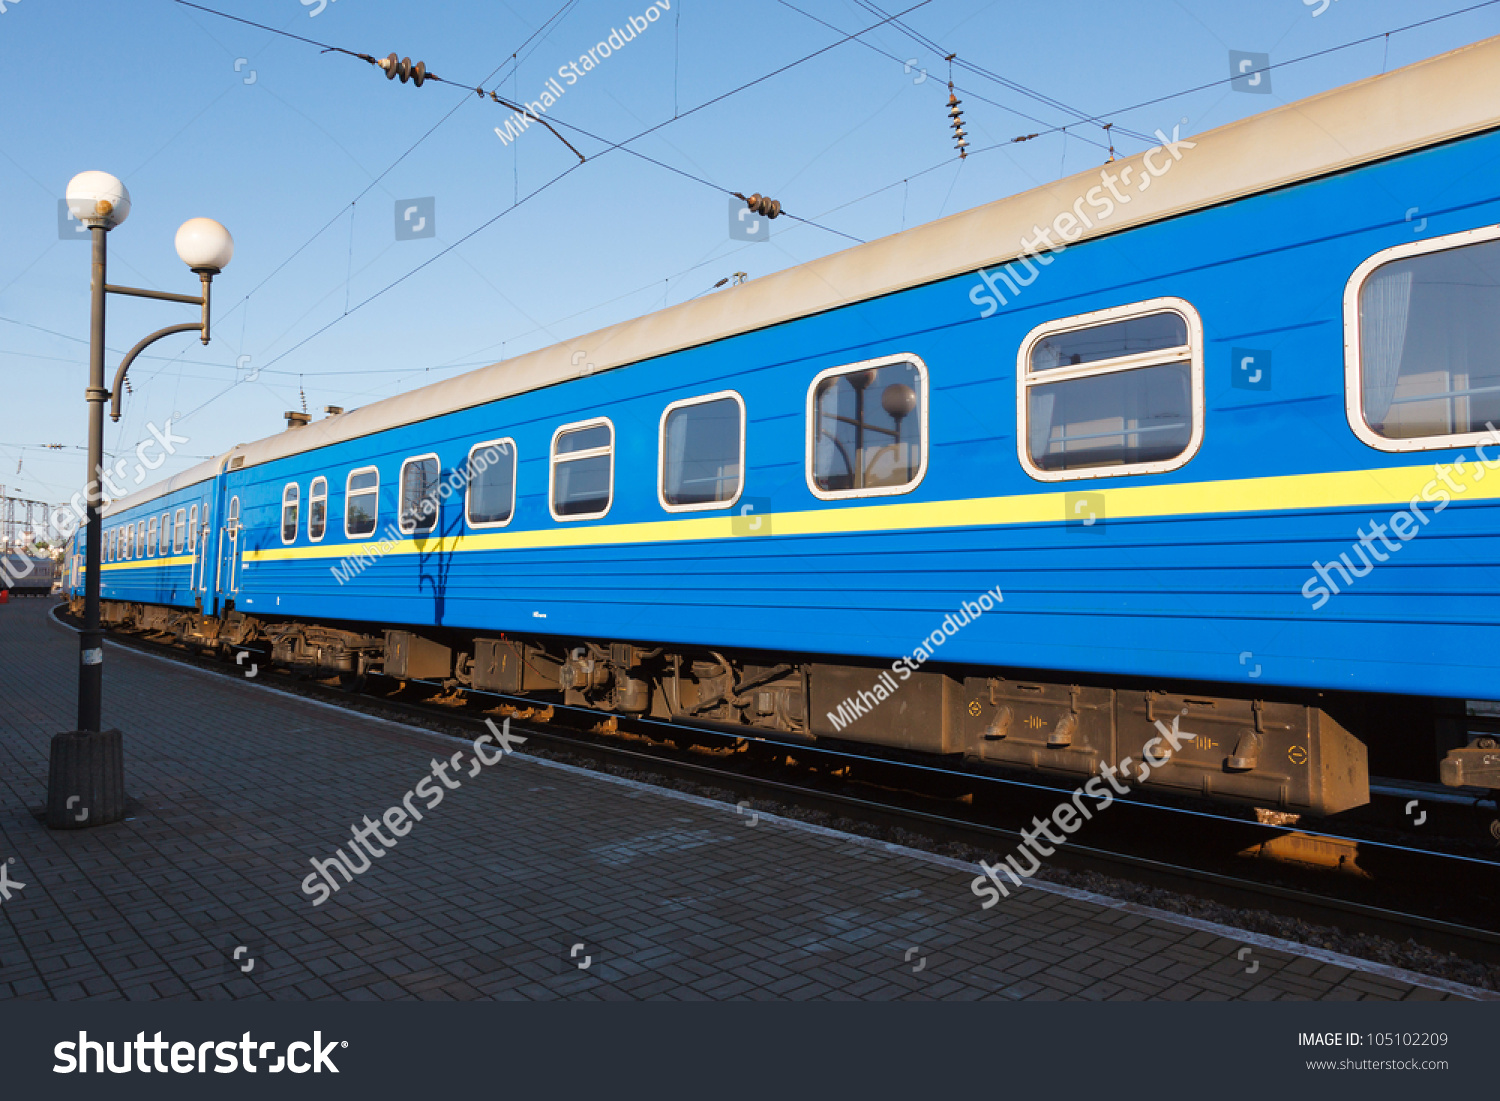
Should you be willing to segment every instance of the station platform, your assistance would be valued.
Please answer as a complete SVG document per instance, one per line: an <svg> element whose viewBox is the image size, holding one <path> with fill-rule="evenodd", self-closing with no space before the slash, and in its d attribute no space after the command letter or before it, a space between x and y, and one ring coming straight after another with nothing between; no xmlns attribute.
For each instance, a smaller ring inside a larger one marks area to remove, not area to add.
<svg viewBox="0 0 1500 1101"><path fill-rule="evenodd" d="M959 862L527 756L524 747L453 789L394 845L318 907L303 887L313 860L326 861L366 816L375 821L464 742L109 645L105 665L105 722L124 731L131 820L90 830L49 832L34 813L45 802L49 738L75 722L77 636L50 618L52 601L23 601L0 609L0 855L9 884L0 900L0 999L703 1000L1227 1000L1438 1000L1486 996L1466 987L1043 883L1029 886L985 911L968 886L977 869Z"/></svg>

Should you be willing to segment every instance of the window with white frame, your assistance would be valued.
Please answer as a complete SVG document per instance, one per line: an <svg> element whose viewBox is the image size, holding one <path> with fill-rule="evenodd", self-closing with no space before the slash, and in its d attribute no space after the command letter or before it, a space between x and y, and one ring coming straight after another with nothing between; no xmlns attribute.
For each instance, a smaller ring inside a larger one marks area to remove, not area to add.
<svg viewBox="0 0 1500 1101"><path fill-rule="evenodd" d="M345 528L346 538L368 537L376 531L378 516L379 477L377 468L369 467L353 471L348 475L346 486L346 505Z"/></svg>
<svg viewBox="0 0 1500 1101"><path fill-rule="evenodd" d="M143 519L138 522L136 526L136 558L141 559L148 557L147 548L147 540L148 522Z"/></svg>
<svg viewBox="0 0 1500 1101"><path fill-rule="evenodd" d="M188 551L195 554L197 550L199 513L199 505L194 505L189 509L188 526Z"/></svg>
<svg viewBox="0 0 1500 1101"><path fill-rule="evenodd" d="M466 518L470 526L478 528L506 526L514 515L516 495L517 449L513 439L506 438L482 443L471 448L468 458L469 481L466 494Z"/></svg>
<svg viewBox="0 0 1500 1101"><path fill-rule="evenodd" d="M1348 421L1362 441L1381 450L1397 451L1464 446L1480 441L1488 423L1500 421L1500 269L1500 227L1489 227L1402 245L1379 253L1356 269L1344 296Z"/></svg>
<svg viewBox="0 0 1500 1101"><path fill-rule="evenodd" d="M554 434L551 451L549 503L553 518L559 520L579 520L601 518L608 512L612 501L614 425L606 418L562 426Z"/></svg>
<svg viewBox="0 0 1500 1101"><path fill-rule="evenodd" d="M187 539L187 512L183 509L179 509L175 512L173 542L173 554L181 554L186 549Z"/></svg>
<svg viewBox="0 0 1500 1101"><path fill-rule="evenodd" d="M1017 443L1021 462L1031 476L1044 481L1164 472L1184 465L1199 450L1203 429L1203 393L1202 326L1195 309L1181 299L1161 298L1048 323L1033 330L1022 343L1017 368L1019 405Z"/></svg>
<svg viewBox="0 0 1500 1101"><path fill-rule="evenodd" d="M169 556L172 539L172 522L170 513L163 513L160 519L160 555L164 557Z"/></svg>
<svg viewBox="0 0 1500 1101"><path fill-rule="evenodd" d="M286 484L283 492L281 516L281 540L285 546L294 543L297 537L299 525L300 488L296 483Z"/></svg>
<svg viewBox="0 0 1500 1101"><path fill-rule="evenodd" d="M689 511L730 507L739 497L742 489L745 446L745 407L741 396L731 390L672 403L663 411L660 434L658 491L662 506L669 511Z"/></svg>
<svg viewBox="0 0 1500 1101"><path fill-rule="evenodd" d="M149 521L147 536L146 557L154 557L158 554L159 540L159 519L153 516Z"/></svg>
<svg viewBox="0 0 1500 1101"><path fill-rule="evenodd" d="M403 534L428 534L438 527L440 500L439 494L440 462L435 454L405 460L400 473L398 511L398 527Z"/></svg>
<svg viewBox="0 0 1500 1101"><path fill-rule="evenodd" d="M308 536L311 542L319 542L324 538L327 524L327 509L328 483L326 477L314 478L310 487L308 505Z"/></svg>
<svg viewBox="0 0 1500 1101"><path fill-rule="evenodd" d="M807 415L807 481L814 495L823 499L888 495L910 492L923 478L927 461L926 444L928 387L926 365L915 355L902 354L829 369L818 374L809 389Z"/></svg>

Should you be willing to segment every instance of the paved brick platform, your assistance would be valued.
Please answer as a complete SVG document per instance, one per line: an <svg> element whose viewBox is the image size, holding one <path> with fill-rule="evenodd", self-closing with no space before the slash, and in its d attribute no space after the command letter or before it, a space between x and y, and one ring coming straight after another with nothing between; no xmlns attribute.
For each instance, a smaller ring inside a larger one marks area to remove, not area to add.
<svg viewBox="0 0 1500 1101"><path fill-rule="evenodd" d="M73 725L77 638L47 618L51 602L27 601L0 608L0 858L13 885L0 903L0 998L69 999L890 999L1433 999L1464 996L1465 989L1189 921L1072 892L1030 888L984 912L968 888L972 867L774 818L752 820L736 808L514 755L462 783L356 880L318 908L300 887L312 858L327 859L366 814L376 820L461 743L110 646L107 650L105 716L126 733L128 792L139 805L132 820L88 831L49 833L31 812L44 802L50 736Z"/></svg>

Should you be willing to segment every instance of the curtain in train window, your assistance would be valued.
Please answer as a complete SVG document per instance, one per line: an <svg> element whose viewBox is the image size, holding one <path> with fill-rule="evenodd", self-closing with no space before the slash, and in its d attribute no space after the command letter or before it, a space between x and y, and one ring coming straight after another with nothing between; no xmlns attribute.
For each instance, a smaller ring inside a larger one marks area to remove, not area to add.
<svg viewBox="0 0 1500 1101"><path fill-rule="evenodd" d="M438 524L440 499L439 494L440 465L436 455L407 460L401 470L398 519L400 530L407 534L425 534L435 530Z"/></svg>
<svg viewBox="0 0 1500 1101"><path fill-rule="evenodd" d="M1362 411L1366 423L1373 432L1388 439L1416 439L1482 431L1488 422L1500 420L1500 241L1488 241L1393 261L1376 268L1361 286L1358 297Z"/></svg>
<svg viewBox="0 0 1500 1101"><path fill-rule="evenodd" d="M466 507L468 522L475 526L500 526L509 523L515 508L517 453L514 442L508 438L480 444L471 449L468 460L469 483L467 489Z"/></svg>
<svg viewBox="0 0 1500 1101"><path fill-rule="evenodd" d="M663 503L670 509L712 508L725 506L738 498L742 483L743 407L736 396L726 396L692 400L669 408L663 420L661 451L661 490Z"/></svg>
<svg viewBox="0 0 1500 1101"><path fill-rule="evenodd" d="M925 465L925 376L920 364L913 359L902 358L888 362L865 364L829 373L815 381L812 398L811 429L814 434L811 449L811 481L821 496L860 496L904 492L920 481Z"/></svg>
<svg viewBox="0 0 1500 1101"><path fill-rule="evenodd" d="M613 451L613 427L608 421L603 421L561 429L553 440L551 510L555 519L585 519L602 517L608 512L612 499Z"/></svg>
<svg viewBox="0 0 1500 1101"><path fill-rule="evenodd" d="M1195 356L1188 320L1174 309L1158 311L1047 335L1031 344L1023 381L1026 453L1035 472L1050 473L1099 468L1136 468L1150 464L1165 464L1185 455L1193 445L1195 424L1194 391Z"/></svg>

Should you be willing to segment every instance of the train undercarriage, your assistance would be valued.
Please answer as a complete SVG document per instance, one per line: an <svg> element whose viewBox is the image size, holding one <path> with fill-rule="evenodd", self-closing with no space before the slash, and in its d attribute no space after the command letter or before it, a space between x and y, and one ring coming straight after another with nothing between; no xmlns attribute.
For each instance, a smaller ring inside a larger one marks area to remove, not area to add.
<svg viewBox="0 0 1500 1101"><path fill-rule="evenodd" d="M1328 815L1363 805L1370 799L1371 745L1379 774L1473 788L1500 788L1500 715L1471 714L1463 702L1288 693L1280 698L1226 695L1223 685L1132 685L1069 676L955 667L913 668L886 663L600 640L405 629L369 633L353 625L270 619L231 611L222 618L164 606L105 602L101 609L104 626L227 656L248 651L291 670L358 683L373 675L440 685L456 699L471 691L507 697L505 709L524 718L546 719L557 704L624 718L647 719L794 742L832 739L1085 782L1098 778L1121 792L1130 788L1297 814Z"/></svg>

